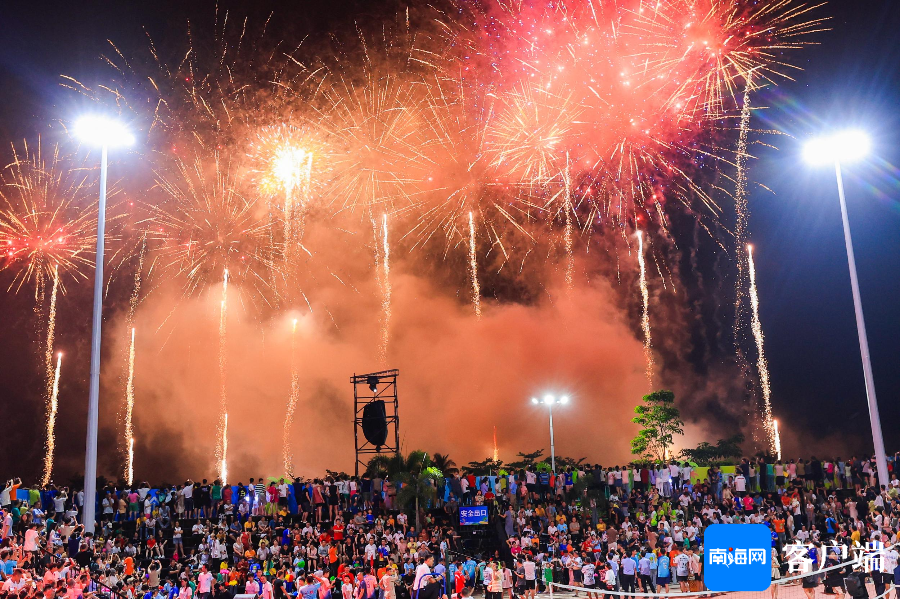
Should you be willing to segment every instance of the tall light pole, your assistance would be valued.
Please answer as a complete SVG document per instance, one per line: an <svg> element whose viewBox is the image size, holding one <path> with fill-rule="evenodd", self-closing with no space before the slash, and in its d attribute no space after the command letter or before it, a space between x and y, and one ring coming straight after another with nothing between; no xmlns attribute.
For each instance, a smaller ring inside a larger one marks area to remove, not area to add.
<svg viewBox="0 0 900 600"><path fill-rule="evenodd" d="M88 144L101 147L100 193L98 209L98 217L92 331L89 396L85 464L83 523L85 531L94 533L95 527L97 451L99 400L99 385L101 338L106 196L107 192L107 160L108 148L129 145L134 141L132 136L122 124L100 117L84 117L75 124L75 135Z"/></svg>
<svg viewBox="0 0 900 600"><path fill-rule="evenodd" d="M885 485L889 482L884 444L877 402L860 294L841 171L841 163L849 163L863 158L869 151L869 140L864 133L857 131L847 131L816 139L807 143L804 154L807 161L815 165L834 164L839 196L845 242L849 268L859 343L862 359L869 414L877 466L879 485Z"/></svg>
<svg viewBox="0 0 900 600"><path fill-rule="evenodd" d="M533 404L543 404L548 406L549 412L550 445L551 447L551 469L555 474L555 448L554 439L553 416L553 404L565 404L569 402L569 397L565 395L558 397L549 394L544 396L542 400L538 400L535 396L531 400Z"/></svg>

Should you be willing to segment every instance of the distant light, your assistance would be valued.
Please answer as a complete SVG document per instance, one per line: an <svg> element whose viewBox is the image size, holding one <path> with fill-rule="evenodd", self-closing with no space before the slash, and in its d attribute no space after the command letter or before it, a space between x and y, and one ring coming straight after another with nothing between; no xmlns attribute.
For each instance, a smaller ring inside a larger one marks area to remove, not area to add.
<svg viewBox="0 0 900 600"><path fill-rule="evenodd" d="M559 400L560 403L564 404L568 403L569 399L569 397L567 396L561 396Z"/></svg>
<svg viewBox="0 0 900 600"><path fill-rule="evenodd" d="M539 402L537 398L533 397L531 400L532 404L538 404Z"/></svg>
<svg viewBox="0 0 900 600"><path fill-rule="evenodd" d="M807 143L804 149L804 158L811 165L821 165L839 162L844 163L854 162L864 157L868 153L870 146L869 138L864 132L856 130L848 130L831 135L814 139Z"/></svg>
<svg viewBox="0 0 900 600"><path fill-rule="evenodd" d="M107 118L96 116L86 116L79 119L75 124L74 131L76 136L86 143L96 146L106 146L111 147L132 145L135 141L133 136L122 123Z"/></svg>
<svg viewBox="0 0 900 600"><path fill-rule="evenodd" d="M555 400L553 396L548 394L549 395L545 395L544 399L544 403L548 404L552 404L554 401Z"/></svg>

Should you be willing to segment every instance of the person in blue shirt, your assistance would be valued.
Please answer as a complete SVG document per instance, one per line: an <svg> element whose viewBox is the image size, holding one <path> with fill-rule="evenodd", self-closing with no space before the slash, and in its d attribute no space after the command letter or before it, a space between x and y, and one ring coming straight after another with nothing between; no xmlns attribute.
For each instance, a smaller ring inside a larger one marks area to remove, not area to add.
<svg viewBox="0 0 900 600"><path fill-rule="evenodd" d="M462 567L465 574L466 580L466 587L474 587L477 567L476 561L470 557L463 563Z"/></svg>
<svg viewBox="0 0 900 600"><path fill-rule="evenodd" d="M620 575L620 583L623 592L629 592L634 593L636 590L636 578L638 565L634 558L634 549L628 553L628 554L622 561Z"/></svg>
<svg viewBox="0 0 900 600"><path fill-rule="evenodd" d="M306 600L313 600L317 598L319 589L322 585L311 575L307 575L305 585L299 588L298 593L299 596Z"/></svg>
<svg viewBox="0 0 900 600"><path fill-rule="evenodd" d="M658 588L664 588L663 596L669 593L669 583L671 582L670 561L668 555L664 554L658 558L657 565L657 579L656 581Z"/></svg>
<svg viewBox="0 0 900 600"><path fill-rule="evenodd" d="M461 570L461 565L460 567L459 561L454 561L449 564L447 570L448 574L447 581L453 581L455 574L457 570Z"/></svg>

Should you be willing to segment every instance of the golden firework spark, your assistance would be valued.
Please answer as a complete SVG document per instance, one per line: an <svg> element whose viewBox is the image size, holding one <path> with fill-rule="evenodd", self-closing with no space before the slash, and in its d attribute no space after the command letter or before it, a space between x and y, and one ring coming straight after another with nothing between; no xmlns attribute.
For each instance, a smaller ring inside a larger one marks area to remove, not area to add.
<svg viewBox="0 0 900 600"><path fill-rule="evenodd" d="M128 449L127 461L124 474L129 486L133 483L133 443L134 439L133 432L134 386L135 337L136 328L132 328L128 359L128 371L126 385L126 400L124 424L124 433Z"/></svg>
<svg viewBox="0 0 900 600"><path fill-rule="evenodd" d="M58 268L55 268L48 314L44 357L46 396L45 400L48 404L51 400L54 376L53 363L53 352L55 340L55 335L57 311L57 296L59 284L59 277Z"/></svg>
<svg viewBox="0 0 900 600"><path fill-rule="evenodd" d="M644 339L644 350L646 365L646 374L651 390L653 386L653 360L651 344L651 331L649 315L649 293L646 278L646 274L643 239L643 232L639 229L637 233L638 241L638 258L640 273L639 283L642 302L642 310L641 323Z"/></svg>
<svg viewBox="0 0 900 600"><path fill-rule="evenodd" d="M126 476L129 486L132 485L134 477L133 461L134 457L134 446L135 440L133 437L128 440L128 469L126 473Z"/></svg>
<svg viewBox="0 0 900 600"><path fill-rule="evenodd" d="M751 103L750 99L751 85L751 80L748 74L744 93L740 121L738 142L736 152L736 171L734 201L736 218L734 230L737 272L735 287L734 337L735 344L740 347L746 323L745 300L746 273L745 269L746 259L747 238L749 227L748 182L747 171L749 155L748 148L751 114Z"/></svg>
<svg viewBox="0 0 900 600"><path fill-rule="evenodd" d="M750 283L750 297L752 309L752 320L751 325L757 349L757 367L759 373L763 404L762 408L763 428L766 433L769 450L775 451L776 447L771 406L771 391L768 368L764 350L764 336L759 315L759 301L756 277L755 264L753 258L753 246L747 245L748 271Z"/></svg>
<svg viewBox="0 0 900 600"><path fill-rule="evenodd" d="M219 280L223 271L228 270L231 279L238 283L242 291L251 290L265 303L270 303L274 294L271 284L270 269L283 276L284 270L270 259L269 225L253 203L237 191L236 169L215 155L208 165L198 155L192 164L175 161L174 173L158 172L157 183L164 196L163 201L150 207L152 212L148 237L156 243L162 269L182 275L186 294L199 294Z"/></svg>
<svg viewBox="0 0 900 600"><path fill-rule="evenodd" d="M780 434L779 427L777 418L772 420L773 430L773 436L777 460L782 460L782 452Z"/></svg>
<svg viewBox="0 0 900 600"><path fill-rule="evenodd" d="M227 299L229 271L226 267L223 271L222 288L222 294L220 308L219 339L219 354L218 358L219 366L220 393L219 404L220 416L219 421L216 451L215 455L219 466L219 478L224 486L227 481L228 415L226 376L227 372Z"/></svg>
<svg viewBox="0 0 900 600"><path fill-rule="evenodd" d="M502 176L531 190L544 188L552 181L559 180L564 168L566 159L566 139L580 115L581 108L573 103L571 92L551 92L539 86L523 85L504 96L505 105L489 128L487 135L487 146L491 156L491 164Z"/></svg>
<svg viewBox="0 0 900 600"><path fill-rule="evenodd" d="M478 271L476 249L475 227L474 216L471 211L469 214L469 258L470 278L472 290L472 298L474 313L477 319L480 319L482 314L480 285L478 278Z"/></svg>
<svg viewBox="0 0 900 600"><path fill-rule="evenodd" d="M57 356L56 368L52 384L50 400L48 404L48 412L46 422L46 432L44 470L41 482L42 487L48 485L52 476L52 472L54 463L55 445L55 427L58 408L58 396L62 354L60 351Z"/></svg>
<svg viewBox="0 0 900 600"><path fill-rule="evenodd" d="M388 222L388 215L384 213L382 217L381 232L381 247L380 252L376 247L376 276L381 294L381 336L379 348L379 358L382 365L386 365L387 361L390 336L391 304L391 296L392 290L390 278L390 248ZM373 228L376 225L373 220Z"/></svg>

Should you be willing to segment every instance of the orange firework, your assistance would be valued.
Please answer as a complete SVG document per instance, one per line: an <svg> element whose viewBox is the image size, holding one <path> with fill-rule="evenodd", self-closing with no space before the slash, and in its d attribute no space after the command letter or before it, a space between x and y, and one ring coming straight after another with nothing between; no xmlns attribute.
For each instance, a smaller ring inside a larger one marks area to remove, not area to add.
<svg viewBox="0 0 900 600"><path fill-rule="evenodd" d="M276 269L269 256L269 225L255 205L238 191L235 176L236 170L215 155L208 165L199 156L189 164L177 159L171 172L157 172L157 184L164 197L162 201L150 207L152 214L149 223L148 237L156 244L164 269L172 269L184 277L186 294L198 293L221 281L223 271L228 271L230 279L252 290L265 302L272 301L269 269Z"/></svg>

